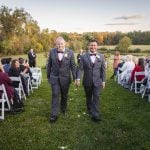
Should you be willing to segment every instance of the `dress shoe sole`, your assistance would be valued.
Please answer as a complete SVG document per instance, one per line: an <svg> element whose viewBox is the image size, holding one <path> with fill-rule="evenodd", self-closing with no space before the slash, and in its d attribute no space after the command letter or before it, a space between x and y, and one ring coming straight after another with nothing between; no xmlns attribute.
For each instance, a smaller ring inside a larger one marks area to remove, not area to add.
<svg viewBox="0 0 150 150"><path fill-rule="evenodd" d="M96 122L100 122L101 120L101 118L98 118L92 117L92 121Z"/></svg>

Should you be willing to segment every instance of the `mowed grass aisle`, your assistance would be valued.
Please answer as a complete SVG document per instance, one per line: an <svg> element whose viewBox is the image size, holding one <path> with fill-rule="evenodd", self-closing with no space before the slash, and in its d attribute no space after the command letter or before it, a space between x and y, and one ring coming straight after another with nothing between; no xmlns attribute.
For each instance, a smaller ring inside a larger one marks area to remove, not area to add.
<svg viewBox="0 0 150 150"><path fill-rule="evenodd" d="M76 90L76 88L72 83L69 94L68 109L66 116L60 114L57 122L53 124L49 124L50 106L50 97L51 93L49 84L47 83L46 76L46 71L47 70L43 69L43 83L39 89L34 91L25 102L25 110L22 114L14 115L10 115L9 113L5 115L5 120L0 122L0 150L55 150L59 149L76 150L142 150L150 150L150 104L145 100L147 99L142 100L140 95L137 95L117 85L114 81L109 79L111 72L110 70L107 70L107 80L106 87L103 91L101 97L101 104L102 120L100 123L96 123L92 122L90 118L85 114L86 110L85 103L85 97L84 92L82 86Z"/></svg>

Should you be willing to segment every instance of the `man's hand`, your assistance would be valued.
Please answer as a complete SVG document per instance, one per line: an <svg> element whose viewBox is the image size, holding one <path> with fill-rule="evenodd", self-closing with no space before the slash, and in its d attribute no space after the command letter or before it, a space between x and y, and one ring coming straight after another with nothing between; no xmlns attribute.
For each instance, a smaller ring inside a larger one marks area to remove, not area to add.
<svg viewBox="0 0 150 150"><path fill-rule="evenodd" d="M81 80L77 79L75 80L75 84L77 87L80 86L80 81Z"/></svg>
<svg viewBox="0 0 150 150"><path fill-rule="evenodd" d="M105 86L105 82L102 82L102 87L104 90Z"/></svg>

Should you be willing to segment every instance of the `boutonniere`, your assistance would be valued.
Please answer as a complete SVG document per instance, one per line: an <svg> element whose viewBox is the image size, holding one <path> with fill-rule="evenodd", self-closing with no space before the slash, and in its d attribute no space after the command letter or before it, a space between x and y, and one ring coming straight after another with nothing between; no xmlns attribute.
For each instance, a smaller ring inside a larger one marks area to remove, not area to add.
<svg viewBox="0 0 150 150"><path fill-rule="evenodd" d="M100 57L97 53L96 56L96 58L100 59Z"/></svg>
<svg viewBox="0 0 150 150"><path fill-rule="evenodd" d="M67 52L66 54L65 52L64 57L67 58L68 56Z"/></svg>

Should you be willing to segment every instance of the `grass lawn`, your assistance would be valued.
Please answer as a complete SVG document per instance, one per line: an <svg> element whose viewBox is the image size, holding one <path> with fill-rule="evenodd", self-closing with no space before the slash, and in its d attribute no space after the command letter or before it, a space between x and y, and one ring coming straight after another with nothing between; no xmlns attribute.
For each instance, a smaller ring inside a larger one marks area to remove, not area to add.
<svg viewBox="0 0 150 150"><path fill-rule="evenodd" d="M137 49L138 48L142 50L143 51L145 51L150 52L150 45L132 45L131 44L130 49L134 50L132 49ZM102 45L98 47L101 48L113 49L117 46L115 45Z"/></svg>
<svg viewBox="0 0 150 150"><path fill-rule="evenodd" d="M96 123L92 122L90 118L85 113L86 109L85 104L85 98L84 91L82 86L76 90L76 87L72 84L69 92L68 109L66 116L59 114L58 121L54 124L49 124L50 108L50 100L51 92L50 87L46 79L46 70L42 68L43 74L43 82L40 88L30 95L25 102L25 110L23 113L16 115L10 115L8 112L5 116L5 120L0 122L0 150L57 150L61 149L72 150L150 150L150 103L147 102L147 99L142 100L140 95L135 94L123 88L116 84L113 80L109 79L111 75L112 71L108 67L107 74L106 88L102 91L101 96L101 105L100 105L102 116L102 120L100 123ZM42 63L42 61L38 61L39 66L44 66L45 63Z"/></svg>

